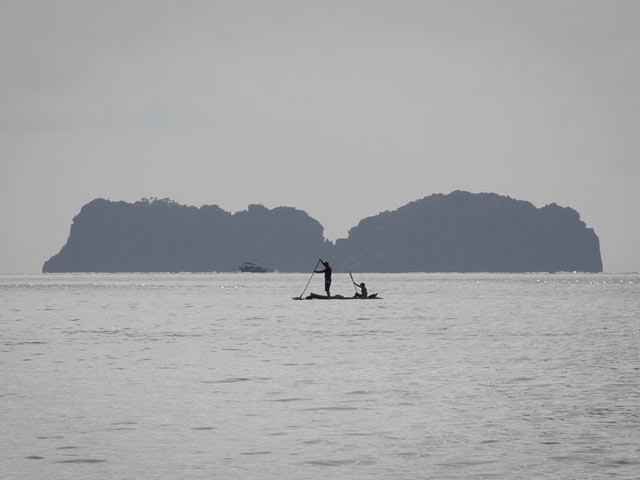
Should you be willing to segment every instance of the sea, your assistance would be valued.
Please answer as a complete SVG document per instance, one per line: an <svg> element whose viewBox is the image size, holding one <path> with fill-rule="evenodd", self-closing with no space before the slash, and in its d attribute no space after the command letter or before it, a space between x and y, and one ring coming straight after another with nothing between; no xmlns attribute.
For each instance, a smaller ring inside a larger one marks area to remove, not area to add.
<svg viewBox="0 0 640 480"><path fill-rule="evenodd" d="M324 293L322 275L271 273L215 273L207 274L56 274L0 275L0 479L152 479L640 479L640 274L559 273L511 274L357 274L353 277L382 298L375 300L292 300L304 293ZM355 294L348 274L333 273L332 293Z"/></svg>

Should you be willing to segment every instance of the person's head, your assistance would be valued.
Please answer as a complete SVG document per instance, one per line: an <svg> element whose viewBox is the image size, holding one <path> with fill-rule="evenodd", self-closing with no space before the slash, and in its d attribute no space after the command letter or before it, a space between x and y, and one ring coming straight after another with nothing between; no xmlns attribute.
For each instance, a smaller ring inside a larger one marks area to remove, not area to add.
<svg viewBox="0 0 640 480"><path fill-rule="evenodd" d="M361 287L365 287L365 283L361 283L360 286Z"/></svg>

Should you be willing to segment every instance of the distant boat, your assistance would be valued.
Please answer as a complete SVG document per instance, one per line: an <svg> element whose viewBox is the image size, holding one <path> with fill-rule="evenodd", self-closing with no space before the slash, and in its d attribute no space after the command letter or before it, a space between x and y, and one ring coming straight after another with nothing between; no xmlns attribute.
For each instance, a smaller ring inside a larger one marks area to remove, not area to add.
<svg viewBox="0 0 640 480"><path fill-rule="evenodd" d="M244 262L238 269L239 272L252 273L263 273L272 272L272 270L267 268L256 262Z"/></svg>

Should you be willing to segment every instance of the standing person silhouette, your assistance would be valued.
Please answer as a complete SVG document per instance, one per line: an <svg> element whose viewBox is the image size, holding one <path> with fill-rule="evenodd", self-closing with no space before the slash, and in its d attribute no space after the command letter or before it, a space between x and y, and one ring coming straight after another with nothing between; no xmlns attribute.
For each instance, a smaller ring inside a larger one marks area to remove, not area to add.
<svg viewBox="0 0 640 480"><path fill-rule="evenodd" d="M326 262L321 259L319 259L325 268L321 270L314 270L315 273L324 273L325 283L325 290L327 297L331 297L330 292L332 269L328 261Z"/></svg>

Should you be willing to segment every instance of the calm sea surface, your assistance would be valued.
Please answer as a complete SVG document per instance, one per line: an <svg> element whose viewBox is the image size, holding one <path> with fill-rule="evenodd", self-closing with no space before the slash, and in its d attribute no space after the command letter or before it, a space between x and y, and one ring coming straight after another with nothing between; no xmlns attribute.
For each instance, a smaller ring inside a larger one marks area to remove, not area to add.
<svg viewBox="0 0 640 480"><path fill-rule="evenodd" d="M0 477L4 479L398 479L553 479L640 478L640 275L525 274L521 275L465 274L371 274L354 276L385 298L375 301L295 301L309 278L308 274L238 274L0 275ZM348 275L334 274L333 293L353 293ZM308 291L323 292L322 275L315 275Z"/></svg>

